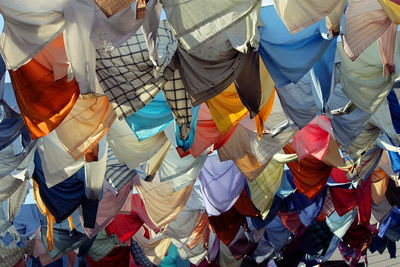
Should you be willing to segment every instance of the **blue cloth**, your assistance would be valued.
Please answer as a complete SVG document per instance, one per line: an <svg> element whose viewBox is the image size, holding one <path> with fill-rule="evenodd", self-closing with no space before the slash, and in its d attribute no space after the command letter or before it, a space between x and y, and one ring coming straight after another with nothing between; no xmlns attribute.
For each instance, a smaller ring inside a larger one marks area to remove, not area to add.
<svg viewBox="0 0 400 267"><path fill-rule="evenodd" d="M400 134L400 105L398 101L397 97L394 91L392 90L391 90L387 97L390 113L391 114L392 122L397 134Z"/></svg>
<svg viewBox="0 0 400 267"><path fill-rule="evenodd" d="M382 224L379 229L378 235L381 239L385 236L387 236L390 240L395 242L399 240L400 238L400 209L395 206L394 206L391 211L389 215Z"/></svg>
<svg viewBox="0 0 400 267"><path fill-rule="evenodd" d="M400 170L400 154L399 152L387 151L389 152L389 156L392 168L394 172L399 172Z"/></svg>
<svg viewBox="0 0 400 267"><path fill-rule="evenodd" d="M25 205L22 205L18 213L15 217L13 223L14 227L18 232L22 243L26 243L30 236L34 234L41 224L41 219L44 216L40 212L36 204L29 204Z"/></svg>
<svg viewBox="0 0 400 267"><path fill-rule="evenodd" d="M81 204L82 208L82 213L85 227L89 227L93 228L95 226L98 204L98 200L91 200L86 198L84 182L85 178L85 173L83 167L75 174L64 181L50 188L47 186L43 172L40 157L36 150L34 161L35 165L35 169L33 174L33 178L37 183L39 187L39 193L44 203L55 218L57 223L59 223L68 218Z"/></svg>
<svg viewBox="0 0 400 267"><path fill-rule="evenodd" d="M155 135L165 129L168 125L174 121L174 118L172 112L165 99L164 95L160 91L153 100L144 107L135 113L125 118L126 121L140 142L141 141L147 139ZM192 145L194 139L200 105L196 107L192 108L192 120L190 126L190 133L187 139L183 140L180 135L179 125L175 124L175 133L177 145L184 150L189 149Z"/></svg>
<svg viewBox="0 0 400 267"><path fill-rule="evenodd" d="M153 100L141 109L130 116L126 117L126 121L137 137L141 141L151 137L163 130L167 125L173 121L173 116L171 111L165 100L164 96L160 91Z"/></svg>
<svg viewBox="0 0 400 267"><path fill-rule="evenodd" d="M184 267L189 267L190 265L189 261L188 260L184 260L179 256L177 248L171 242L171 244L168 250L167 254L164 258L159 265L161 267L177 267L175 266Z"/></svg>
<svg viewBox="0 0 400 267"><path fill-rule="evenodd" d="M313 85L313 91L314 99L319 109L322 111L327 103L330 96L333 84L333 74L334 64L336 52L336 37L335 40L331 42L326 51L318 62L316 62L311 70L311 74Z"/></svg>
<svg viewBox="0 0 400 267"><path fill-rule="evenodd" d="M261 56L269 72L277 87L281 87L291 83L295 83L303 77L325 53L332 42L336 43L336 39L328 39L328 31L326 27L325 19L318 22L293 35L290 34L287 28L278 15L274 6L266 6L261 8L260 17L265 26L259 28L261 40L259 50Z"/></svg>
<svg viewBox="0 0 400 267"><path fill-rule="evenodd" d="M197 106L192 108L192 120L190 126L190 132L189 137L185 140L182 139L179 134L179 125L176 124L175 128L176 128L175 132L176 136L177 146L181 148L185 151L189 149L192 145L194 140L196 129L198 119L198 115L200 107L200 105Z"/></svg>
<svg viewBox="0 0 400 267"><path fill-rule="evenodd" d="M289 237L290 237L292 233L284 226L278 216L277 216L266 226L266 230L264 236L266 240L269 240L276 250L279 251L289 242Z"/></svg>
<svg viewBox="0 0 400 267"><path fill-rule="evenodd" d="M286 198L296 190L296 187L294 183L293 177L290 171L291 170L285 170L283 174L280 186L277 191L276 195L282 199Z"/></svg>

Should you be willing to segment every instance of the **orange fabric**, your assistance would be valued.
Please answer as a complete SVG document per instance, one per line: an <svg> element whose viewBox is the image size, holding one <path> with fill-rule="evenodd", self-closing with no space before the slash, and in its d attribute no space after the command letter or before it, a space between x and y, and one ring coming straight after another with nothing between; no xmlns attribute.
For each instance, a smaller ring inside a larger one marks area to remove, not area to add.
<svg viewBox="0 0 400 267"><path fill-rule="evenodd" d="M196 131L194 141L192 147L188 151L196 158L200 156L207 148L213 146L213 149L217 149L223 145L230 138L237 126L237 124L228 131L224 133L219 132L214 121L213 120L207 105L203 104L200 107Z"/></svg>
<svg viewBox="0 0 400 267"><path fill-rule="evenodd" d="M239 169L249 180L253 180L258 177L265 168L268 163L268 162L264 164L261 164L255 156L250 154L245 154L242 158L233 160L235 164Z"/></svg>
<svg viewBox="0 0 400 267"><path fill-rule="evenodd" d="M46 135L56 128L67 116L74 105L79 95L79 87L75 79L69 82L67 79L67 62L62 35L60 35L29 62L18 69L14 71L10 69L10 74L16 98L18 105L27 127L33 140ZM59 73L65 72L63 75Z"/></svg>
<svg viewBox="0 0 400 267"><path fill-rule="evenodd" d="M330 174L332 170L332 167L317 159L311 156L307 156L299 162L291 162L287 163L287 165L291 171L293 175L295 184L298 190L309 198L312 199L319 194L325 186ZM293 147L292 142L283 148L286 154L292 154L296 153Z"/></svg>
<svg viewBox="0 0 400 267"><path fill-rule="evenodd" d="M373 202L378 205L384 198L386 193L389 180L389 178L384 170L380 169L375 169L371 176L371 194Z"/></svg>
<svg viewBox="0 0 400 267"><path fill-rule="evenodd" d="M264 124L266 120L270 114L272 110L273 104L274 102L275 90L273 90L271 95L268 100L264 105L260 111L254 118L254 120L255 124L259 139L261 139L262 135L264 131Z"/></svg>
<svg viewBox="0 0 400 267"><path fill-rule="evenodd" d="M187 242L187 246L189 249L193 249L200 241L205 239L205 235L208 231L209 227L208 217L206 213L204 211L199 217L195 228L192 233L189 237Z"/></svg>

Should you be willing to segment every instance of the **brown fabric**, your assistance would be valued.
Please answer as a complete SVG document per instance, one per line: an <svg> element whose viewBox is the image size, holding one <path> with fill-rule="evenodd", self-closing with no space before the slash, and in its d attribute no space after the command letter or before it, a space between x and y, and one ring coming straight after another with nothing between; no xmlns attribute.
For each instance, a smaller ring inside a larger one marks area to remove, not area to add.
<svg viewBox="0 0 400 267"><path fill-rule="evenodd" d="M258 52L254 52L249 53L248 59L245 66L240 73L236 79L235 82L236 89L242 103L247 109L250 114L250 118L253 119L259 112L262 94L261 96L261 92L260 72L259 63L259 56Z"/></svg>
<svg viewBox="0 0 400 267"><path fill-rule="evenodd" d="M106 16L108 18L122 10L129 7L135 0L94 0L97 5Z"/></svg>
<svg viewBox="0 0 400 267"><path fill-rule="evenodd" d="M309 198L312 199L320 193L326 184L327 181L332 170L332 167L317 159L311 156L307 156L298 162L291 162L287 163L287 164L293 175L296 186L299 191L304 194ZM286 154L292 154L296 153L293 147L292 142L283 148Z"/></svg>
<svg viewBox="0 0 400 267"><path fill-rule="evenodd" d="M245 189L244 188L237 201L231 209L225 212L218 216L213 216L209 217L210 224L217 236L225 245L229 245L233 241L237 234L241 226L247 228L246 221L246 216L251 217L255 217L259 216L259 215Z"/></svg>
<svg viewBox="0 0 400 267"><path fill-rule="evenodd" d="M386 193L385 194L385 195L391 206L397 205L395 206L400 207L400 187L397 187L397 186L394 180L390 179L389 179Z"/></svg>
<svg viewBox="0 0 400 267"><path fill-rule="evenodd" d="M255 156L250 154L245 154L242 158L233 160L235 164L239 169L249 180L253 180L259 176L262 172L268 163L262 164L259 162Z"/></svg>

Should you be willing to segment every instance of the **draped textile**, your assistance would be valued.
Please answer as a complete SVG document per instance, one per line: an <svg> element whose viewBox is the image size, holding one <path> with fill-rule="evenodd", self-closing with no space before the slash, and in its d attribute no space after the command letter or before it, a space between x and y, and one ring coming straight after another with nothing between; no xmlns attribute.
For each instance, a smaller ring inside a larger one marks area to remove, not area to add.
<svg viewBox="0 0 400 267"><path fill-rule="evenodd" d="M384 71L382 67L382 63L378 53L377 41L366 49L360 55L356 61L349 59L341 45L339 44L337 48L337 51L340 56L341 60L339 67L341 71L339 75L340 82L343 86L343 91L356 106L369 113L373 113L377 110L379 106L389 93L393 86L395 75L384 76Z"/></svg>
<svg viewBox="0 0 400 267"><path fill-rule="evenodd" d="M12 81L17 102L25 123L31 134L32 140L46 135L59 126L60 124L67 116L72 109L79 96L79 86L75 80L69 81L67 75L67 59L64 44L63 36L59 35L55 40L50 43L38 54L29 62L16 70L10 70L10 76Z"/></svg>
<svg viewBox="0 0 400 267"><path fill-rule="evenodd" d="M141 179L137 179L136 189L142 198L148 215L156 227L164 226L176 218L180 212L181 212L190 196L193 187L193 183L175 192L174 191L172 185L169 181L161 182L157 174L152 182L146 182Z"/></svg>
<svg viewBox="0 0 400 267"><path fill-rule="evenodd" d="M350 59L355 60L359 55L382 35L387 29L391 23L391 22L388 16L382 8L378 1L370 0L363 1L357 0L349 0L348 3L345 14L346 32L343 39L343 44L344 50Z"/></svg>
<svg viewBox="0 0 400 267"><path fill-rule="evenodd" d="M109 132L108 139L110 146L117 158L128 166L132 170L139 167L141 163L143 163L148 160L168 150L170 144L164 133L162 132L148 139L141 141L138 140L132 131L129 126L125 121L116 119L112 125Z"/></svg>
<svg viewBox="0 0 400 267"><path fill-rule="evenodd" d="M218 159L218 155L213 154L208 156L202 169L199 174L199 180L201 184L201 189L205 203L206 211L209 216L217 216L224 212L228 211L236 202L246 182L244 175L239 170L232 161L228 161L220 162Z"/></svg>
<svg viewBox="0 0 400 267"><path fill-rule="evenodd" d="M162 0L163 7L165 11L167 19L174 34L180 41L185 49L189 52L214 37L218 34L227 30L233 24L238 24L246 21L249 13L253 12L259 5L258 1L233 0L235 1L226 0L216 3L213 1L206 2L197 0L183 3L176 0ZM248 37L245 32L238 36L231 36L239 39ZM198 11L195 13L191 12L194 10ZM201 27L196 26L201 25Z"/></svg>
<svg viewBox="0 0 400 267"><path fill-rule="evenodd" d="M259 52L270 74L278 88L289 84L298 82L313 66L322 56L327 50L330 44L336 40L336 38L330 39L327 35L327 30L324 24L324 21L320 21L293 35L291 35L286 27L279 17L273 6L267 6L261 8L260 18L265 26L260 27L260 34L261 38Z"/></svg>
<svg viewBox="0 0 400 267"><path fill-rule="evenodd" d="M332 167L327 165L323 162L311 156L308 156L303 159L297 162L291 162L287 163L287 164L293 175L296 186L301 193L305 194L308 198L312 199L318 195L323 189L329 177ZM286 154L292 154L297 152L294 149L292 144L289 144L283 148Z"/></svg>
<svg viewBox="0 0 400 267"><path fill-rule="evenodd" d="M276 193L281 183L282 178L284 170L284 164L278 162L274 160L271 160L260 175L256 179L252 181L248 181L248 185L250 190L250 195L255 207L259 210L261 215L264 220L269 213L271 207Z"/></svg>
<svg viewBox="0 0 400 267"><path fill-rule="evenodd" d="M232 208L218 216L213 216L209 217L210 224L217 236L225 245L229 245L233 241L241 226L246 226L246 216L254 217L258 216L258 212L256 211L250 198L246 192L246 190L242 190L241 194Z"/></svg>
<svg viewBox="0 0 400 267"><path fill-rule="evenodd" d="M85 95L81 95L68 115L58 127L57 126L56 132L61 142L73 158L77 160L93 148L107 132L115 118L115 114L113 112L109 102L105 96Z"/></svg>
<svg viewBox="0 0 400 267"><path fill-rule="evenodd" d="M96 68L96 72L100 83L103 89L118 117L122 119L138 111L151 101L170 80L173 76L174 70L168 66L177 47L177 41L174 37L169 29L166 21L161 21L157 31L157 46L158 60L160 64L158 68L151 62L143 30L139 30L123 44L119 47L110 51L97 51Z"/></svg>

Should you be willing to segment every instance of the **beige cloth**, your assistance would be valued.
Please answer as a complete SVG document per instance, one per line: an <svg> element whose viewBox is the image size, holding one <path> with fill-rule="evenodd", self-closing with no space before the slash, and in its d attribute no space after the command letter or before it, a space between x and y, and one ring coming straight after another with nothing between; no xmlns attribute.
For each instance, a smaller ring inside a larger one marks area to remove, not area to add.
<svg viewBox="0 0 400 267"><path fill-rule="evenodd" d="M290 33L293 34L319 21L324 17L329 16L330 24L336 29L338 29L338 25L340 25L340 18L342 13L343 13L346 2L345 0L327 0L323 1L317 0L300 1L294 0L274 0L276 10L278 14L289 30Z"/></svg>
<svg viewBox="0 0 400 267"><path fill-rule="evenodd" d="M61 142L74 159L79 159L88 151L99 142L101 138L105 135L116 117L109 102L105 96L85 95L81 95L76 102L76 103L68 115L58 127L57 126L56 132Z"/></svg>
<svg viewBox="0 0 400 267"><path fill-rule="evenodd" d="M142 199L149 217L155 226L159 228L166 225L175 219L183 209L191 194L194 182L188 186L174 192L172 184L169 181L165 182L160 182L160 179L157 173L152 182L146 182L137 177L136 180L137 183L136 188Z"/></svg>
<svg viewBox="0 0 400 267"><path fill-rule="evenodd" d="M284 169L284 164L278 162L272 159L263 171L256 179L252 181L248 181L248 185L251 193L251 197L252 201L257 209L258 209L264 220L267 217L276 193L280 185Z"/></svg>
<svg viewBox="0 0 400 267"><path fill-rule="evenodd" d="M164 234L160 232L157 234L150 228L145 225L139 229L137 233L132 238L139 244L147 258L152 262L157 265L159 265L166 254L171 243L170 239L166 238ZM150 233L150 239L147 239L144 235L145 231L143 227L146 227Z"/></svg>
<svg viewBox="0 0 400 267"><path fill-rule="evenodd" d="M349 0L347 8L345 13L346 31L343 41L344 50L349 57L354 60L368 47L380 37L384 33L391 23L390 19L380 5L378 1L374 0Z"/></svg>
<svg viewBox="0 0 400 267"><path fill-rule="evenodd" d="M343 93L358 107L369 113L373 113L378 109L380 105L392 88L394 83L395 75L384 76L384 72L379 54L377 42L375 42L360 55L356 61L350 60L339 42L338 44L337 51L340 57L341 61L339 65L340 72L339 77L340 82L343 86Z"/></svg>
<svg viewBox="0 0 400 267"><path fill-rule="evenodd" d="M157 162L163 162L156 159L161 160L163 159L162 155L167 152L170 144L163 131L154 136L145 140L139 142L137 138L124 119L120 121L121 120L116 119L111 127L109 131L108 138L109 144L112 150L118 159L123 162L132 170L139 167L143 163L151 159L152 159L151 166L157 165ZM149 170L156 170L149 166Z"/></svg>

